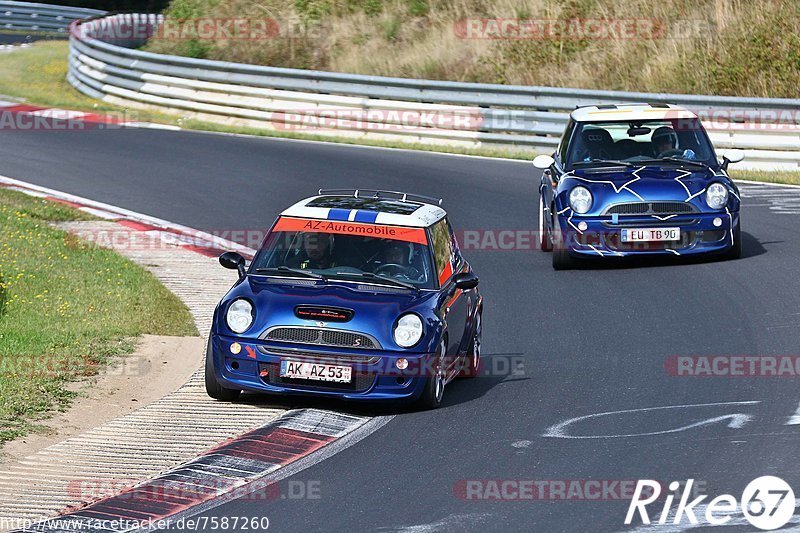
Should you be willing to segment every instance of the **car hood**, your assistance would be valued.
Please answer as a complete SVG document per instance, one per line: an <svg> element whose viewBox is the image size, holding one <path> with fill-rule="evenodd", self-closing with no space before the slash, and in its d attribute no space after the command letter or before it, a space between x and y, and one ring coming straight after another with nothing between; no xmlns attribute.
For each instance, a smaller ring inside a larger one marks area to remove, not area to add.
<svg viewBox="0 0 800 533"><path fill-rule="evenodd" d="M319 283L258 276L247 276L243 281L236 285L220 303L218 326L225 329L224 313L231 302L239 298L245 298L251 301L256 311L254 323L244 336L255 338L260 336L267 330L276 326L322 327L347 330L367 334L378 340L385 349L396 349L391 336L394 324L398 317L407 312L415 312L423 318L423 323L427 322L426 331L436 327L437 318L435 314L437 292L429 290L416 291L390 287L337 281L325 284ZM340 308L352 311L352 318L342 321L324 318L300 318L294 313L297 306L311 306L315 308Z"/></svg>
<svg viewBox="0 0 800 533"><path fill-rule="evenodd" d="M589 214L601 214L608 205L632 202L651 202L666 201L691 203L700 211L707 211L703 193L711 182L718 181L726 184L735 192L732 183L726 176L707 169L699 169L666 168L655 166L647 167L629 168L604 172L593 171L589 169L578 169L564 176L559 184L560 205L567 207L567 195L572 188L579 185L589 188L593 196L593 204Z"/></svg>

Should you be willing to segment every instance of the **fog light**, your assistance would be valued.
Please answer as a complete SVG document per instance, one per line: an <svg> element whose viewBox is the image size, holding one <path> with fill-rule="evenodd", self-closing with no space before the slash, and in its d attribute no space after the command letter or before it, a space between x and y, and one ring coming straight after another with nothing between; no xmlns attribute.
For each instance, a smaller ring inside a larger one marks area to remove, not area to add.
<svg viewBox="0 0 800 533"><path fill-rule="evenodd" d="M713 220L713 225L716 227L720 227L722 224L722 219L718 217L715 217Z"/></svg>
<svg viewBox="0 0 800 533"><path fill-rule="evenodd" d="M588 227L588 224L584 221L582 221L578 223L578 229L581 231L586 231Z"/></svg>
<svg viewBox="0 0 800 533"><path fill-rule="evenodd" d="M230 352L235 355L239 354L240 353L242 348L240 344L236 342L235 342L231 344L230 348Z"/></svg>
<svg viewBox="0 0 800 533"><path fill-rule="evenodd" d="M400 370L405 370L408 366L408 360L404 358L401 358L396 361L396 367Z"/></svg>

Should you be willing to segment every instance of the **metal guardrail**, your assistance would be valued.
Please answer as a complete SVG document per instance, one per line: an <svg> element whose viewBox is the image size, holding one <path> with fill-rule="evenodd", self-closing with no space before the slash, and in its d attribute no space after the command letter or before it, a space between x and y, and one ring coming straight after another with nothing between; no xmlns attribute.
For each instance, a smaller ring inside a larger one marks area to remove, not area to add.
<svg viewBox="0 0 800 533"><path fill-rule="evenodd" d="M0 1L0 30L25 31L59 34L67 34L69 24L73 21L104 14L105 12L100 10L15 1Z"/></svg>
<svg viewBox="0 0 800 533"><path fill-rule="evenodd" d="M164 20L160 15L125 14L101 17L79 23L71 33L68 81L84 94L118 104L178 112L190 118L254 127L332 135L475 146L512 146L551 152L564 128L569 111L584 104L638 102L678 103L700 114L717 149L743 148L750 167L800 169L800 99L745 98L691 95L640 93L467 83L370 76L261 66L156 54L137 50ZM774 115L776 124L769 124L769 117Z"/></svg>

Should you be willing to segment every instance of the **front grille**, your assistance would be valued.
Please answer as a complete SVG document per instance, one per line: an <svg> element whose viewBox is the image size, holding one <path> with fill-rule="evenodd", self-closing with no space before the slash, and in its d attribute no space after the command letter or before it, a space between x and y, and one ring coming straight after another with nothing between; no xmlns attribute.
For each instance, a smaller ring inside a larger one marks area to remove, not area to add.
<svg viewBox="0 0 800 533"><path fill-rule="evenodd" d="M367 335L348 331L324 328L300 327L278 327L268 330L261 338L265 340L318 345L359 349L381 349L380 344L373 338Z"/></svg>
<svg viewBox="0 0 800 533"><path fill-rule="evenodd" d="M658 215L660 216L667 215L693 213L698 212L692 204L685 202L659 201L660 202L637 202L617 204L609 207L605 212L606 215L618 214L619 215Z"/></svg>
<svg viewBox="0 0 800 533"><path fill-rule="evenodd" d="M338 354L324 353L305 350L300 350L277 348L261 345L257 347L262 354L285 357L290 357L296 360L327 364L343 364L347 365L356 364L375 364L380 360L380 356L344 354L340 355Z"/></svg>
<svg viewBox="0 0 800 533"><path fill-rule="evenodd" d="M273 363L259 363L259 373L263 382L267 384L282 386L291 386L307 388L312 388L316 390L343 390L355 392L365 391L371 387L375 381L376 375L364 372L353 372L353 380L349 383L341 383L312 380L285 378L280 376L280 365ZM263 375L265 370L267 375Z"/></svg>

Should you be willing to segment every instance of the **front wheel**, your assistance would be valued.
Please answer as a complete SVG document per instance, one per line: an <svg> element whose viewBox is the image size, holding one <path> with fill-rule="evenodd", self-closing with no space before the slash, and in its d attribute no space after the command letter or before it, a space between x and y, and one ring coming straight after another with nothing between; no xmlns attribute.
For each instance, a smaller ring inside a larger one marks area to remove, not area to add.
<svg viewBox="0 0 800 533"><path fill-rule="evenodd" d="M241 390L228 389L221 386L216 379L214 372L213 362L212 339L210 333L205 358L205 366L204 370L205 386L207 394L213 399L223 401L232 401L237 399L241 395Z"/></svg>
<svg viewBox="0 0 800 533"><path fill-rule="evenodd" d="M539 247L541 251L549 252L553 250L553 243L545 222L545 217L547 212L544 205L544 197L541 190L540 192L539 201L538 226L538 233Z"/></svg>
<svg viewBox="0 0 800 533"><path fill-rule="evenodd" d="M738 221L733 231L733 245L730 250L727 251L725 255L725 259L733 260L741 258L742 252L741 225Z"/></svg>
<svg viewBox="0 0 800 533"><path fill-rule="evenodd" d="M442 339L437 354L437 360L433 371L434 375L427 378L423 392L418 402L419 406L425 409L434 409L439 407L442 402L446 380L446 362L445 357L447 344L445 339Z"/></svg>

